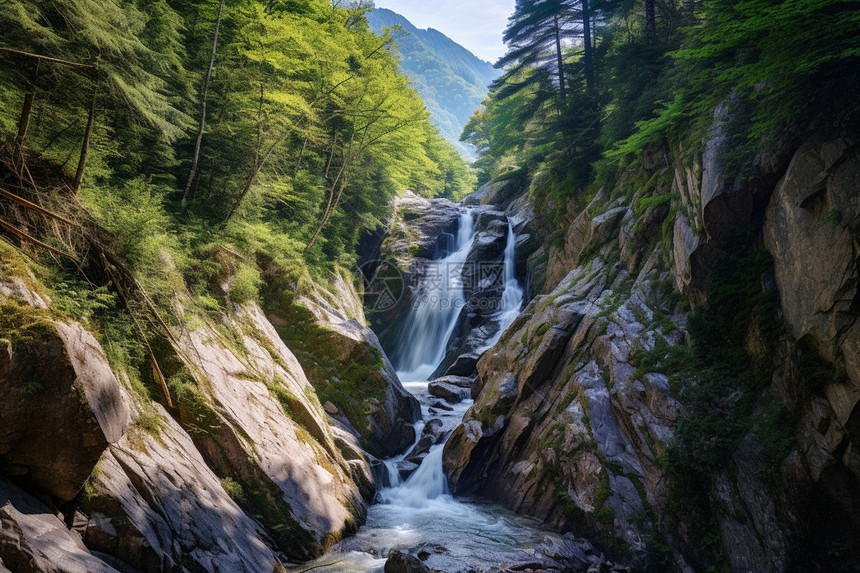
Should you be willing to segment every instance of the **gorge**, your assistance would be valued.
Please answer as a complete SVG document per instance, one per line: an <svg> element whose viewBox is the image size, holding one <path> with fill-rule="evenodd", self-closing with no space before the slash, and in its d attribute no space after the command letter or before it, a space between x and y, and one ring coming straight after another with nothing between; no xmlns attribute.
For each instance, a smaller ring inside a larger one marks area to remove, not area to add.
<svg viewBox="0 0 860 573"><path fill-rule="evenodd" d="M860 568L860 144L860 12L843 1L516 2L504 38L508 50L495 71L434 31L398 51L397 15L366 3L319 0L100 0L96 2L10 0L0 7L0 504L0 573L573 572L850 572ZM450 100L472 165L432 126L426 104L400 69L428 77L454 69L484 78Z"/></svg>

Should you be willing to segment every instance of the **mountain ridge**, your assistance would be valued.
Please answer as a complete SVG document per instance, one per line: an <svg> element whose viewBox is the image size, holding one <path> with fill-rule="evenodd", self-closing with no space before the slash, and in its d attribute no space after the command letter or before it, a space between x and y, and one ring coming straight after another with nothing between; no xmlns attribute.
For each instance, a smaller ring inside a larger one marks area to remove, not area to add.
<svg viewBox="0 0 860 573"><path fill-rule="evenodd" d="M488 92L488 87L499 74L492 64L481 59L437 29L432 28L420 29L399 13L383 8L377 8L367 14L367 19L372 30L378 34L385 28L399 25L407 34L397 37L397 43L402 72L409 77L431 114L431 122L437 127L444 138L454 145L467 160L476 159L475 148L459 139L463 128L473 113L482 103Z"/></svg>

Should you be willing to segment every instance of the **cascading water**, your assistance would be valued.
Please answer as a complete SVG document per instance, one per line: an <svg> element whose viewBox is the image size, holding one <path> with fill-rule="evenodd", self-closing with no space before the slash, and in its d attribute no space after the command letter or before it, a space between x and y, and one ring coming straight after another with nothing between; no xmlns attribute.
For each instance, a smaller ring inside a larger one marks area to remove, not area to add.
<svg viewBox="0 0 860 573"><path fill-rule="evenodd" d="M355 536L342 541L333 551L310 566L317 573L380 572L390 550L395 548L415 554L422 548L434 549L426 561L427 566L446 571L464 571L489 568L503 561L514 561L523 556L523 551L541 541L549 532L536 527L534 522L495 505L458 501L451 496L443 469L443 443L432 447L417 469L403 482L400 472L401 464L409 464L407 459L415 445L399 456L384 461L386 487L378 494L378 502L369 508L366 523ZM438 400L429 394L427 379L443 360L448 341L456 325L459 313L465 301L461 273L475 238L472 214L467 211L461 214L457 238L441 236L437 246L437 256L416 292L416 305L405 322L408 329L401 339L397 354L398 375L406 388L420 400L424 419L439 418L446 434L458 425L472 401L468 400L440 409L436 408ZM515 278L514 267L515 236L509 223L504 266L504 290L500 309L496 317L500 330L493 343L516 317L522 305L523 290ZM422 425L416 423L416 433L420 436ZM308 571L307 566L294 571Z"/></svg>
<svg viewBox="0 0 860 573"><path fill-rule="evenodd" d="M475 237L473 216L468 210L461 213L456 241L451 252L441 251L446 255L431 262L414 296L414 305L404 323L406 329L394 354L398 377L403 381L425 381L444 359L447 342L455 328L460 311L465 302L462 275L463 268Z"/></svg>
<svg viewBox="0 0 860 573"><path fill-rule="evenodd" d="M496 317L498 324L498 331L487 342L484 346L478 349L479 352L484 352L496 344L505 330L511 325L520 313L522 306L524 291L515 276L515 247L516 239L511 222L508 220L508 230L504 255L503 280L504 288L499 311Z"/></svg>

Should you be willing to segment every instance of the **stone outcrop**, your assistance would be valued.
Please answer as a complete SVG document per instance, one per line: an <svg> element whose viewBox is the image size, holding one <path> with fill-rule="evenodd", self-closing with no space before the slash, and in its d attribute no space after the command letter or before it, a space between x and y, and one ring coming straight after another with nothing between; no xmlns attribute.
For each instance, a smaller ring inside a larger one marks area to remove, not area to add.
<svg viewBox="0 0 860 573"><path fill-rule="evenodd" d="M338 420L342 407L324 408L302 366L277 330L286 323L273 311L270 320L257 303L229 304L223 313L207 315L175 332L176 345L157 349L175 407L169 411L149 396L162 396L155 379L141 381L141 372L109 362L87 326L56 318L46 291L33 275L7 276L5 270L26 268L26 263L6 261L14 252L3 249L0 267L0 393L3 397L0 436L0 470L63 511L36 506L39 502L3 480L0 488L4 492L0 560L14 571L281 571L281 561L314 558L359 526L379 484L380 463L363 449L376 439L382 452L414 443L418 403L404 391L371 332L364 326L360 302L353 288L338 306L324 304L326 297L320 290L307 294L304 327L336 338L333 348L351 359L353 368L372 377L372 386L383 393L375 408L357 411L368 422L365 434ZM178 292L178 304L188 304L184 293ZM350 290L342 277L335 288ZM268 310L284 299L268 299Z"/></svg>
<svg viewBox="0 0 860 573"><path fill-rule="evenodd" d="M0 476L0 571L59 573L118 573L118 570L90 552L86 547L77 531L68 529L65 523L46 505L4 478Z"/></svg>
<svg viewBox="0 0 860 573"><path fill-rule="evenodd" d="M0 284L0 324L4 328L0 332L0 472L23 479L51 494L59 501L69 501L77 495L104 450L122 437L129 420L129 414L120 394L120 387L98 341L79 324L58 320L48 310L44 299L27 288L20 280Z"/></svg>
<svg viewBox="0 0 860 573"><path fill-rule="evenodd" d="M860 326L857 322L858 302L858 237L860 233L860 207L857 203L857 194L860 187L860 151L843 138L820 143L810 143L798 150L777 187L767 209L764 225L765 244L773 256L776 283L779 289L782 309L796 339L807 339L829 361L839 363L847 375L846 383L828 386L826 395L838 422L842 427L854 427L853 419L860 423L860 409L856 409L860 396ZM853 468L860 479L860 465Z"/></svg>
<svg viewBox="0 0 860 573"><path fill-rule="evenodd" d="M732 570L778 571L801 570L816 561L839 558L817 554L814 548L834 543L846 548L841 555L858 555L854 532L859 531L857 439L858 413L857 241L858 150L855 143L841 139L812 141L786 154L786 149L759 158L752 177L737 181L726 177L719 161L722 139L717 134L701 160L679 152L670 166L654 164L647 176L622 174L614 189L605 191L579 211L571 201L563 242L543 246L529 258L529 272L540 275L540 252L549 253L545 269L547 295L535 297L498 343L480 358L472 396L475 402L445 446L443 462L453 493L483 496L566 529L590 533L591 539L627 547L641 564L653 564L655 542L677 567L695 571L708 566L692 515L678 512L674 499L677 476L666 475L664 461L689 405L671 371L642 360L647 355L671 356L673 346L688 344L687 317L674 286L695 306L708 305L712 272L735 253L725 249L739 232L756 228L773 258L773 269L750 282L764 293L779 292L779 313L789 328L765 336L755 321L745 335L744 349L753 364L771 363L768 379L750 391L749 423L721 469L698 469L720 555ZM790 422L789 443L765 473L762 468L762 441L780 440L762 425L779 409ZM631 193L626 186L649 181Z"/></svg>
<svg viewBox="0 0 860 573"><path fill-rule="evenodd" d="M383 388L382 399L372 406L367 416L369 430L356 437L367 439L371 453L379 457L389 457L401 452L414 443L415 437L413 424L422 417L417 399L404 389L392 365L373 330L367 327L361 299L352 283L339 275L333 278L333 293L323 293L318 290L300 300L313 314L318 325L327 330L331 348L335 349L334 360L342 363L379 361L379 368L362 373L362 384ZM335 415L344 426L351 426L349 419ZM317 376L325 378L326 373L316 372ZM351 396L358 399L362 396Z"/></svg>

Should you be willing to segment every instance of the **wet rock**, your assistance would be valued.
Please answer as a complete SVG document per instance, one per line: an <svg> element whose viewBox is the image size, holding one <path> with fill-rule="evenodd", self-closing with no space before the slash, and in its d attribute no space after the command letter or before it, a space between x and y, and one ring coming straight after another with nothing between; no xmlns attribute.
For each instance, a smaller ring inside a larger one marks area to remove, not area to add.
<svg viewBox="0 0 860 573"><path fill-rule="evenodd" d="M445 436L444 428L444 424L441 419L435 418L428 421L423 428L421 436L406 460L420 465L420 463L429 452L431 447L442 442Z"/></svg>
<svg viewBox="0 0 860 573"><path fill-rule="evenodd" d="M447 400L448 402L456 404L470 397L471 393L470 389L461 387L452 383L440 380L428 383L428 392L433 396Z"/></svg>
<svg viewBox="0 0 860 573"><path fill-rule="evenodd" d="M454 376L473 377L477 375L476 365L480 355L474 354L464 354L457 357L450 367L445 371L444 376Z"/></svg>
<svg viewBox="0 0 860 573"><path fill-rule="evenodd" d="M404 460L397 463L396 466L402 480L404 481L418 469L419 464L408 460Z"/></svg>
<svg viewBox="0 0 860 573"><path fill-rule="evenodd" d="M425 565L416 557L403 553L398 550L392 550L389 554L384 566L384 573L430 573L433 571Z"/></svg>

